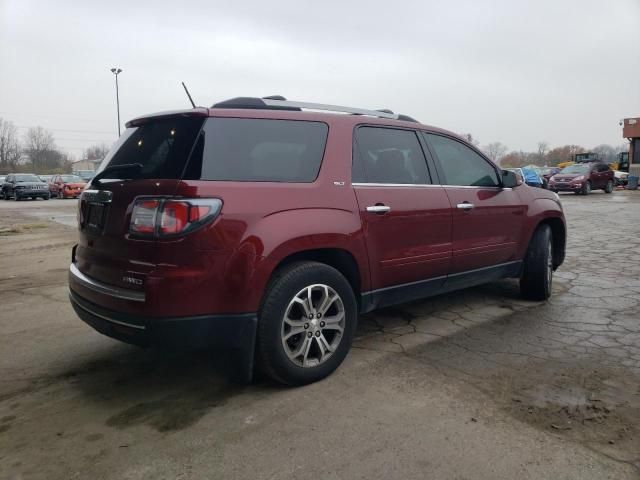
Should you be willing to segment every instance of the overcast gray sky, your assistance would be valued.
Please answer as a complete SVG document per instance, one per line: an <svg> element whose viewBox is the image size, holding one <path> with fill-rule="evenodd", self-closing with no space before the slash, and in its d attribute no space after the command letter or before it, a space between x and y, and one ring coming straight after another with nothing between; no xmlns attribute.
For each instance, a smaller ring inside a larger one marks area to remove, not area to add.
<svg viewBox="0 0 640 480"><path fill-rule="evenodd" d="M460 132L471 132L483 144L499 140L512 149L533 150L541 139L554 146L570 143L591 147L601 143L622 144L620 118L640 115L640 0L582 0L332 1L130 1L58 1L0 0L0 116L15 123L23 133L28 126L40 125L52 130L59 145L78 158L83 148L98 142L112 143L117 132L114 79L109 67L121 66L120 85L122 121L145 113L188 106L179 81L185 80L198 104L207 106L230 97L281 94L290 99L372 108L387 108L416 117L421 122Z"/></svg>

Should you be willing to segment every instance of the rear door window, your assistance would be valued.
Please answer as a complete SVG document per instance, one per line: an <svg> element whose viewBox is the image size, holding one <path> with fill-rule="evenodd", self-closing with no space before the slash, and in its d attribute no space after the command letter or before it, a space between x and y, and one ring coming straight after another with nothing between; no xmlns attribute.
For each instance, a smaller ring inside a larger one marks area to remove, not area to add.
<svg viewBox="0 0 640 480"><path fill-rule="evenodd" d="M227 181L278 182L292 182L307 183L312 182L317 178L324 154L329 127L323 122L266 119L222 118L209 118L202 129L202 133L184 176L185 179L195 179Z"/></svg>
<svg viewBox="0 0 640 480"><path fill-rule="evenodd" d="M361 127L356 130L352 179L352 183L411 184L430 184L431 180L428 171L425 157L415 131L380 127Z"/></svg>

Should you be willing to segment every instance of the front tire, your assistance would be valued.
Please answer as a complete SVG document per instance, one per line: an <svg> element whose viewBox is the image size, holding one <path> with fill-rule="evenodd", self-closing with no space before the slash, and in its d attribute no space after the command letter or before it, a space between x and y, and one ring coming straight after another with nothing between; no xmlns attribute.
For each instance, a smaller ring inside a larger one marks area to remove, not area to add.
<svg viewBox="0 0 640 480"><path fill-rule="evenodd" d="M591 192L592 187L590 181L587 181L583 186L581 193L584 195L589 195Z"/></svg>
<svg viewBox="0 0 640 480"><path fill-rule="evenodd" d="M542 225L537 228L532 237L524 260L523 271L520 280L520 287L521 293L524 298L529 300L540 301L548 299L551 295L553 271L553 248L551 228L547 225Z"/></svg>
<svg viewBox="0 0 640 480"><path fill-rule="evenodd" d="M314 262L299 262L287 266L276 272L270 282L259 312L257 350L257 365L269 376L275 380L290 385L305 385L322 379L334 372L343 361L351 347L357 322L357 306L354 293L348 281L338 270L325 264Z"/></svg>

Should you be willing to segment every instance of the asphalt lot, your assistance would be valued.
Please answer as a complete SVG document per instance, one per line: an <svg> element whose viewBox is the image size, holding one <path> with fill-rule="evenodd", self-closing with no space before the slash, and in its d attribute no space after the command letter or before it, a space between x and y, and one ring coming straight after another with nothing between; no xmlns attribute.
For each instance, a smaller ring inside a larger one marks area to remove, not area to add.
<svg viewBox="0 0 640 480"><path fill-rule="evenodd" d="M138 349L101 336L77 319L67 300L66 276L71 248L75 240L75 201L0 202L0 478L75 479L160 479L243 478L260 479L321 478L540 479L640 479L640 192L616 192L609 196L597 191L588 197L561 195L569 226L568 258L554 278L554 295L548 303L525 302L518 297L517 281L507 280L362 316L354 349L340 369L325 381L299 389L284 388L262 379L247 387L230 384L221 373L222 360L207 353L170 353Z"/></svg>

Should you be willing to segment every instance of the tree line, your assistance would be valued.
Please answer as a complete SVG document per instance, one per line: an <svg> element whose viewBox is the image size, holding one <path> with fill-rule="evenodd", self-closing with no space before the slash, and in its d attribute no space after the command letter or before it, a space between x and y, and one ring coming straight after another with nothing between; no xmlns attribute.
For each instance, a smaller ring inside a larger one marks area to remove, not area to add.
<svg viewBox="0 0 640 480"><path fill-rule="evenodd" d="M615 146L604 144L598 145L592 148L588 148L578 145L567 145L551 148L548 143L544 142L538 142L536 151L531 152L519 151L508 151L508 148L500 142L493 142L481 147L481 149L490 159L504 167L508 167L515 168L529 165L544 166L555 166L563 162L573 161L575 154L585 152L591 152L600 154L602 160L608 163L612 163L618 160L618 153L628 151L628 144L622 144Z"/></svg>
<svg viewBox="0 0 640 480"><path fill-rule="evenodd" d="M21 138L16 127L12 122L0 117L0 174L5 174L13 172L29 172L39 174L68 173L72 168L72 157L57 146L52 133L44 128L39 126L29 128ZM92 146L84 150L82 159L103 159L109 149L107 145L101 144Z"/></svg>

